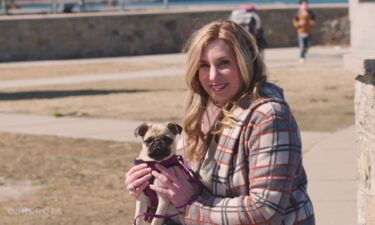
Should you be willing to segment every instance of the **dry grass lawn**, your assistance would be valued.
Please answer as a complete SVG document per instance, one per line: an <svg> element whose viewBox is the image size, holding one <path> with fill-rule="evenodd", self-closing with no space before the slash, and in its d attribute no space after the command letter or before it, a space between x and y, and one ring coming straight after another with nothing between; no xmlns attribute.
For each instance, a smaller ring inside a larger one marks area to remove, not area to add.
<svg viewBox="0 0 375 225"><path fill-rule="evenodd" d="M183 115L183 104L186 91L183 77L177 76L175 77L147 78L121 81L50 86L22 89L14 89L0 92L0 112L10 112L52 115L58 114L70 116L76 116L124 119L130 120L171 121L180 122ZM348 126L354 123L354 110L353 106L354 90L354 80L350 73L335 67L308 69L300 67L280 68L270 70L269 80L283 87L288 102L293 111L302 130L309 131L334 131Z"/></svg>
<svg viewBox="0 0 375 225"><path fill-rule="evenodd" d="M44 187L34 195L20 200L0 201L0 224L24 225L67 224L78 224L82 225L89 224L106 224L110 225L123 224L131 224L133 215L134 201L123 190L124 171L128 169L135 156L135 150L141 146L137 143L118 143L114 142L63 138L59 138L51 136L37 136L13 135L0 133L0 172L1 176L0 189L15 183L23 183L27 180L31 185ZM17 211L23 208L30 208L34 214ZM39 214L37 209L44 210Z"/></svg>

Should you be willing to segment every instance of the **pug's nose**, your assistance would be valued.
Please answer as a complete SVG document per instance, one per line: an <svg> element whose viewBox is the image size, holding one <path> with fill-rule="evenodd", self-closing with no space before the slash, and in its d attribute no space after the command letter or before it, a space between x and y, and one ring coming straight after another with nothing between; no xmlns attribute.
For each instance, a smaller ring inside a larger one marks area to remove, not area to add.
<svg viewBox="0 0 375 225"><path fill-rule="evenodd" d="M162 141L158 140L157 140L153 142L153 145L158 148L162 148L164 145L164 143Z"/></svg>

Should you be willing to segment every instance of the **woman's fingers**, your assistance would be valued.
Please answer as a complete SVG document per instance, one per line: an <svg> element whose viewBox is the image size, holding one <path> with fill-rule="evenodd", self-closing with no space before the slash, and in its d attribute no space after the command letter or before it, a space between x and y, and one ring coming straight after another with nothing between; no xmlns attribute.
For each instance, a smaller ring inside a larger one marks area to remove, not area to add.
<svg viewBox="0 0 375 225"><path fill-rule="evenodd" d="M136 172L146 168L148 167L147 164L143 163L142 164L136 165L131 167L127 173L126 174L126 178L127 178L132 175Z"/></svg>
<svg viewBox="0 0 375 225"><path fill-rule="evenodd" d="M143 169L142 169L133 173L132 177L133 179L133 181L142 177L146 175L150 174L151 170L150 168L145 168Z"/></svg>
<svg viewBox="0 0 375 225"><path fill-rule="evenodd" d="M150 184L150 188L156 192L161 194L162 196L166 196L167 198L171 198L171 194L169 189L166 189L153 184Z"/></svg>
<svg viewBox="0 0 375 225"><path fill-rule="evenodd" d="M145 181L147 182L142 183L140 186L136 187L134 192L129 192L130 195L136 197L138 197L141 192L149 185L149 181Z"/></svg>
<svg viewBox="0 0 375 225"><path fill-rule="evenodd" d="M136 180L148 174L150 174L151 170L151 169L147 167L147 164L143 164L146 166L142 166L138 167L138 165L131 168L126 175L126 177L125 181L127 185L134 182Z"/></svg>
<svg viewBox="0 0 375 225"><path fill-rule="evenodd" d="M193 186L188 181L187 177L181 169L177 167L165 169L160 167L160 173L156 171L152 171L152 174L159 183L157 185L151 184L150 188L156 192L166 197L175 205L182 205L188 202L193 196L195 191ZM174 181L170 180L174 178Z"/></svg>
<svg viewBox="0 0 375 225"><path fill-rule="evenodd" d="M133 182L134 187L137 187L135 188L139 187L146 182L152 178L152 175L150 174L148 174L138 179Z"/></svg>
<svg viewBox="0 0 375 225"><path fill-rule="evenodd" d="M174 191L177 191L180 186L179 183L176 183L168 179L163 173L159 173L156 171L152 171L152 175L161 183L160 187Z"/></svg>
<svg viewBox="0 0 375 225"><path fill-rule="evenodd" d="M163 186L170 186L171 184L171 182L168 178L168 177L163 174L156 171L153 171L151 172L152 176L153 176L158 180L164 184Z"/></svg>
<svg viewBox="0 0 375 225"><path fill-rule="evenodd" d="M145 163L140 163L142 164L135 165L130 168L128 172L128 174L133 172L147 167L147 164Z"/></svg>
<svg viewBox="0 0 375 225"><path fill-rule="evenodd" d="M174 169L168 169L163 166L159 164L156 164L155 166L165 177L173 182L173 183L177 183L177 179L178 180L175 174L174 167L172 168Z"/></svg>
<svg viewBox="0 0 375 225"><path fill-rule="evenodd" d="M124 184L125 182L125 187L129 192L130 196L138 197L141 191L142 191L146 188L149 183L149 181L152 177L151 173L151 169L147 167L147 164L138 164L140 165L136 165L129 169L129 170L126 174Z"/></svg>
<svg viewBox="0 0 375 225"><path fill-rule="evenodd" d="M188 183L189 178L188 174L185 173L182 169L178 167L177 169L176 167L175 174L176 172L176 176L181 182L185 183Z"/></svg>

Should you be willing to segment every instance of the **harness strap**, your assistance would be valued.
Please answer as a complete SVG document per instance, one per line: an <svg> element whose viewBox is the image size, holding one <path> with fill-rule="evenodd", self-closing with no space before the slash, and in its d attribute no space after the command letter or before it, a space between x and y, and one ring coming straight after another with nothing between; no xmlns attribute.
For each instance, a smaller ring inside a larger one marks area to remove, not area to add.
<svg viewBox="0 0 375 225"><path fill-rule="evenodd" d="M183 169L184 172L189 175L189 182L196 184L201 188L205 190L206 192L211 193L211 189L210 191L202 182L199 178L197 173L194 172L189 166L180 154L179 156L178 154L177 158L180 163L179 165L181 169Z"/></svg>
<svg viewBox="0 0 375 225"><path fill-rule="evenodd" d="M174 214L169 214L171 215L165 214L167 215L161 215L149 212L142 212L137 215L137 216L134 220L133 224L136 225L136 222L138 218L144 216L145 218L145 220L150 222L152 221L146 220L146 218L151 218L150 220L153 218L169 219L169 218L182 214L181 212Z"/></svg>
<svg viewBox="0 0 375 225"><path fill-rule="evenodd" d="M168 159L158 163L162 165L168 168L168 167L177 166L184 171L184 173L188 175L188 181L191 183L197 184L200 188L204 189L210 193L211 192L201 181L196 173L190 168L188 164L181 155L174 155ZM151 206L147 207L147 212L140 212L134 220L134 224L136 224L136 221L139 217L144 216L144 220L150 222L154 218L161 218L166 219L182 214L181 212L176 214L168 215L160 215L156 214L156 209L158 204L158 200L156 192L152 190L148 187L146 187L143 192L149 197ZM156 162L152 161L135 160L134 164L147 163L148 167L149 167L153 170L157 170L155 167ZM153 177L150 183L153 183Z"/></svg>

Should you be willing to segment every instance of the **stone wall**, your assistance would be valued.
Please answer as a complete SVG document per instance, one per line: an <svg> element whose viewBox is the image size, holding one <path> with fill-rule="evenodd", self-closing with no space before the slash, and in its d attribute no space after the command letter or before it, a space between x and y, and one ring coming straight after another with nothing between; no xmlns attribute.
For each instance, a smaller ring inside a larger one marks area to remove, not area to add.
<svg viewBox="0 0 375 225"><path fill-rule="evenodd" d="M356 78L355 85L355 95L354 99L355 115L356 138L357 156L358 182L357 200L358 202L358 225L375 225L375 116L375 51L371 51L362 52L358 51L350 54L344 55L344 65L346 69L352 72L356 75L359 74Z"/></svg>
<svg viewBox="0 0 375 225"><path fill-rule="evenodd" d="M2 35L0 35L0 61L43 60L122 56L150 54L171 53L180 52L188 36L196 29L204 24L216 19L227 18L231 10L203 11L193 11L187 12L172 12L138 13L122 12L87 14L21 16L0 17L0 28ZM349 45L349 28L347 7L328 7L326 8L313 8L318 20L318 24L314 32L313 44L321 45ZM280 47L297 46L297 41L295 32L290 21L295 14L297 8L286 8L282 9L260 9L259 13L263 21L266 37L270 47Z"/></svg>

